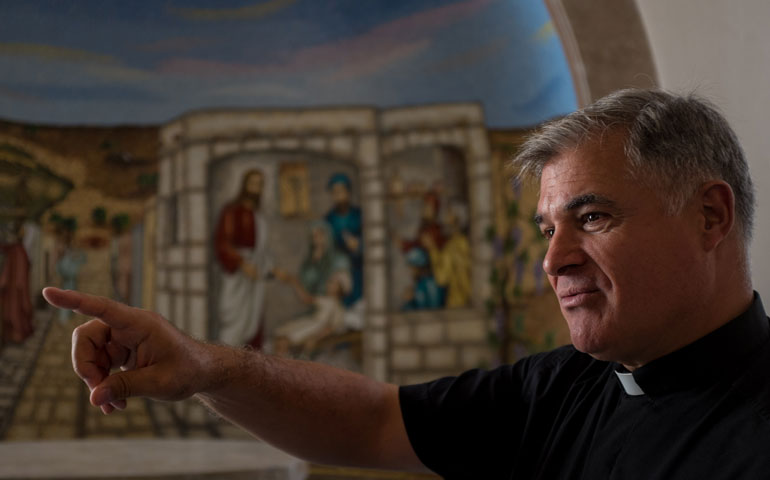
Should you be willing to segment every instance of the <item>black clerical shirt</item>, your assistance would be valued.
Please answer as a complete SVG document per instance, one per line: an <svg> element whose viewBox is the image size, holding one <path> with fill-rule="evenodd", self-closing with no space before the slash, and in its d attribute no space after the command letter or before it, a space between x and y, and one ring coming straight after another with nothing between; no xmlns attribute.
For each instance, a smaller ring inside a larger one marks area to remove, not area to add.
<svg viewBox="0 0 770 480"><path fill-rule="evenodd" d="M424 464L447 479L581 479L585 480L726 479L770 479L770 324L757 294L750 308L740 316L692 344L635 370L625 388L617 373L626 371L618 363L598 361L568 346L489 371L474 370L452 378L445 378L426 384L400 387L400 401L406 428L414 450Z"/></svg>

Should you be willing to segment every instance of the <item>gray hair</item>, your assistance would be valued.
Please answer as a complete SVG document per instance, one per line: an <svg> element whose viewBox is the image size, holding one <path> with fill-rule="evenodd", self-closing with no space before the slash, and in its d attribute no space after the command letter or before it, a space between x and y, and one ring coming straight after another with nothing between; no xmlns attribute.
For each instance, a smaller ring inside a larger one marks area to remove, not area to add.
<svg viewBox="0 0 770 480"><path fill-rule="evenodd" d="M624 150L630 175L657 191L667 206L667 213L672 215L678 213L702 184L713 179L720 179L729 184L735 195L736 219L746 243L751 240L754 211L754 191L744 153L734 132L714 105L694 94L678 95L655 89L625 89L613 93L582 109L543 125L525 142L512 163L519 171L519 175L539 178L545 165L552 159L568 150L579 147L612 131L626 132Z"/></svg>

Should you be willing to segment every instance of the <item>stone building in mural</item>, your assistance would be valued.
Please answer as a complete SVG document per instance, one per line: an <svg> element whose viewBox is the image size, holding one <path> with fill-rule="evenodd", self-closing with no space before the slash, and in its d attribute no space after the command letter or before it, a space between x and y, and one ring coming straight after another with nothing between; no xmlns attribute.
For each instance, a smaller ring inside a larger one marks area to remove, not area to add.
<svg viewBox="0 0 770 480"><path fill-rule="evenodd" d="M261 209L270 227L269 245L276 265L289 271L296 270L306 247L306 222L321 216L333 206L326 190L328 178L342 171L354 184L353 202L361 207L363 226L363 298L365 307L361 333L363 371L376 378L404 382L488 363L487 331L483 303L490 294L491 249L484 235L493 220L492 181L489 144L481 106L474 104L448 104L390 109L365 108L302 110L224 110L191 112L162 127L158 191L155 212L157 227L155 246L156 291L153 307L182 329L200 338L216 338L217 322L215 305L219 274L213 257L212 238L218 212L226 199L234 194L243 172L258 167L265 175ZM435 178L406 178L407 187L417 197L433 186L443 186L440 166L451 155L454 165L461 165L464 185L448 188L467 202L470 222L467 229L473 268L471 274L472 295L467 306L450 311L442 310L401 312L388 298L393 289L391 240L394 236L387 206L394 182L392 165L432 160L439 166ZM298 165L308 170L309 211L298 213L284 204L280 184L281 170L287 165L296 172ZM290 292L273 281L267 287L265 318L275 321L285 318Z"/></svg>

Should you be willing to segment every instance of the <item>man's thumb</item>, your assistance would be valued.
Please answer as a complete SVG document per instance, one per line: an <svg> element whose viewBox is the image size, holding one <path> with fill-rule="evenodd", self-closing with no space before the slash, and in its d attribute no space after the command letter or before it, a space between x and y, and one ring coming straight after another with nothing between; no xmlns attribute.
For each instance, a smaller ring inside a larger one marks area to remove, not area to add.
<svg viewBox="0 0 770 480"><path fill-rule="evenodd" d="M115 372L111 374L92 390L90 398L91 403L95 406L100 406L121 400L127 399L131 397L147 395L147 386L149 383L148 373L146 368L136 370Z"/></svg>

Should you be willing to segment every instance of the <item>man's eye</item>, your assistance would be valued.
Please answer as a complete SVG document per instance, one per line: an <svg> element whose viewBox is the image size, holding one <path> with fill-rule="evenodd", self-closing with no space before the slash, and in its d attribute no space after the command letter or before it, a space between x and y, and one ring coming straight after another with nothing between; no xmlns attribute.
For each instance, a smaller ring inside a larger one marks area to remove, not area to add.
<svg viewBox="0 0 770 480"><path fill-rule="evenodd" d="M542 231L542 234L545 239L550 239L552 238L554 233L554 229L552 228L547 228Z"/></svg>
<svg viewBox="0 0 770 480"><path fill-rule="evenodd" d="M604 218L604 214L596 212L592 212L584 215L583 216L583 220L586 224L587 223L595 222Z"/></svg>
<svg viewBox="0 0 770 480"><path fill-rule="evenodd" d="M603 229L607 225L608 215L604 213L598 212L590 212L581 216L580 220L582 224L582 228L586 231L599 231Z"/></svg>

